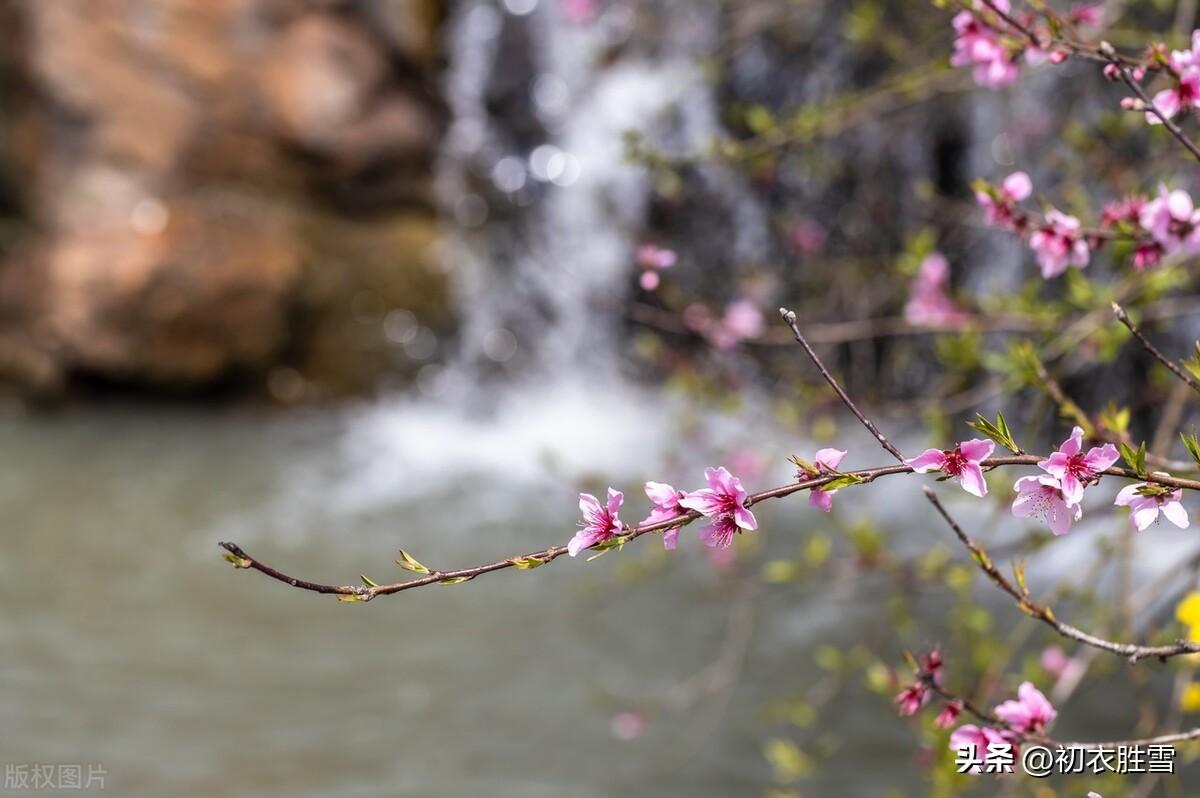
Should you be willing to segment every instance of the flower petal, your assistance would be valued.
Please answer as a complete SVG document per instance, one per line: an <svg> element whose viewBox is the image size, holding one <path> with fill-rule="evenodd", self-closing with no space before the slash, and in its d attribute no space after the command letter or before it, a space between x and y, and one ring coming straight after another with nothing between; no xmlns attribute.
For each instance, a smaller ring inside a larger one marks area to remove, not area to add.
<svg viewBox="0 0 1200 798"><path fill-rule="evenodd" d="M987 489L982 470L978 464L974 462L968 462L963 468L958 477L958 481L965 491L981 498L986 495Z"/></svg>
<svg viewBox="0 0 1200 798"><path fill-rule="evenodd" d="M925 473L936 470L940 470L945 462L946 456L942 450L931 448L914 458L903 460L907 465L911 466L916 473Z"/></svg>
<svg viewBox="0 0 1200 798"><path fill-rule="evenodd" d="M995 442L985 439L972 439L958 444L958 449L968 460L977 462L987 458L992 454L995 448Z"/></svg>

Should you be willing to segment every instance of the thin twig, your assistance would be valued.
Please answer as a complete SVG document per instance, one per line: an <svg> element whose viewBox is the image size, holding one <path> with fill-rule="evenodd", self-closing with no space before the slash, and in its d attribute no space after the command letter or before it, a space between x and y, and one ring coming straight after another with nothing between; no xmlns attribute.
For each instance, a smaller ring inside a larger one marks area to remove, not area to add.
<svg viewBox="0 0 1200 798"><path fill-rule="evenodd" d="M1128 328L1131 334L1135 337L1145 350L1171 371L1176 377L1188 385L1196 392L1200 393L1200 383L1157 349L1132 321L1122 306L1113 301L1112 309L1118 320Z"/></svg>
<svg viewBox="0 0 1200 798"><path fill-rule="evenodd" d="M827 369L819 357L802 334L797 324L797 318L795 313L785 308L780 308L780 314L791 329L796 340L801 345L820 372L854 416L868 429L886 451L892 454L899 461L903 462L904 458L900 451L882 434L871 420L866 417Z"/></svg>
<svg viewBox="0 0 1200 798"><path fill-rule="evenodd" d="M1102 650L1128 657L1131 663L1148 658L1157 658L1161 660L1184 654L1200 653L1200 644L1185 640L1178 640L1172 645L1150 646L1115 642L1093 635L1057 619L1050 608L1037 604L1025 590L1016 586L998 570L985 550L970 538L944 507L932 489L923 485L925 495L951 529L971 554L985 574L1001 589L1012 597L1023 612L1051 627L1062 636Z"/></svg>

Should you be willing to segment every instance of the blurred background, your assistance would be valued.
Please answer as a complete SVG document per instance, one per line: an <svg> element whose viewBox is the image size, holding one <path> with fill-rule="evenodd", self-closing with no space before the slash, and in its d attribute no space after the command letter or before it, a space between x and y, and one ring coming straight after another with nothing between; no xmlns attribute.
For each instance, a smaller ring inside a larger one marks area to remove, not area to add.
<svg viewBox="0 0 1200 798"><path fill-rule="evenodd" d="M851 390L906 449L965 436L962 420L1003 409L1027 449L1063 438L1076 411L1179 458L1174 430L1193 419L1185 395L1128 340L1107 307L1120 298L1173 356L1188 353L1200 304L1187 263L1136 276L1118 256L1046 285L1019 241L984 228L969 184L1024 169L1053 204L1095 219L1103 202L1168 180L1195 191L1194 169L1162 134L1117 107L1121 92L1084 63L1034 69L1014 88L991 93L948 64L952 33L946 9L893 0L0 0L0 438L5 526L0 572L0 764L102 767L105 788L124 796L617 796L908 796L998 794L996 781L953 776L944 730L896 716L890 700L909 678L900 652L942 645L954 686L989 704L1031 677L1060 705L1060 737L1091 740L1188 725L1177 700L1194 666L1146 666L1143 675L1056 643L985 589L909 481L843 494L828 517L796 499L760 510L760 531L723 554L704 550L689 531L669 558L654 539L604 557L347 606L223 566L215 543L229 539L291 574L325 582L398 581L397 547L436 568L460 567L567 542L576 528L578 491L626 490L626 520L639 521L646 478L697 488L705 465L726 464L754 491L792 479L786 457L836 443L854 469L886 460L812 371L774 311L786 304ZM996 475L996 502L950 506L1007 556L1029 556L1029 574L1085 619L1128 637L1179 636L1171 608L1194 582L1187 534L1164 529L1133 543L1116 517L1054 541L1007 518L1008 475ZM1136 50L1154 35L1185 42L1195 22L1195 2L1104 2L1109 39ZM1004 782L1002 795L1187 795L1187 781L1107 777ZM949 263L940 315L921 314L914 279L935 252ZM37 794L7 770L0 793ZM1047 374L1077 405L1047 394Z"/></svg>

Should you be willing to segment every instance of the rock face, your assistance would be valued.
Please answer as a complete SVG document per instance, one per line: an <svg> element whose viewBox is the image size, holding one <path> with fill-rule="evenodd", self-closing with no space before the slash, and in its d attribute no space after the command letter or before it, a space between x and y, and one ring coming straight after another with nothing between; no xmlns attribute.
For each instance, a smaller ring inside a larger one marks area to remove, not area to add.
<svg viewBox="0 0 1200 798"><path fill-rule="evenodd" d="M0 64L0 128L0 211L10 203L22 234L0 240L0 370L37 383L75 372L152 384L199 387L235 372L259 372L307 345L296 323L349 298L308 288L330 268L340 269L349 293L375 282L326 239L315 248L313 231L355 220L385 242L397 227L433 229L430 165L442 120L429 88L436 64L438 8L422 0L54 0L0 0L7 54ZM429 307L445 293L429 272L426 252L406 249L368 267L422 272L427 276L399 283L435 296L379 296L384 306ZM12 202L4 203L4 188L12 185Z"/></svg>

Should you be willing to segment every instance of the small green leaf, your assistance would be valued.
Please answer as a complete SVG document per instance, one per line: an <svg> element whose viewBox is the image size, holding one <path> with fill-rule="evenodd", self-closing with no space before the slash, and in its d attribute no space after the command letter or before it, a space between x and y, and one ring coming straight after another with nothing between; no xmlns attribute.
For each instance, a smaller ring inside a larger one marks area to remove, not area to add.
<svg viewBox="0 0 1200 798"><path fill-rule="evenodd" d="M433 572L414 558L404 550L400 548L399 553L399 558L394 562L398 565L406 570L420 574L428 575Z"/></svg>
<svg viewBox="0 0 1200 798"><path fill-rule="evenodd" d="M366 600L362 595L356 594L337 594L336 597L338 601L346 603L362 602Z"/></svg>
<svg viewBox="0 0 1200 798"><path fill-rule="evenodd" d="M1020 454L1022 450L1016 443L1002 414L998 413L996 422L993 423L980 414L977 414L977 422L967 422L969 426L1015 454Z"/></svg>
<svg viewBox="0 0 1200 798"><path fill-rule="evenodd" d="M223 559L232 564L236 568L243 569L251 567L251 562L248 558L240 557L229 552L225 552L223 555Z"/></svg>
<svg viewBox="0 0 1200 798"><path fill-rule="evenodd" d="M1200 466L1200 439L1198 439L1194 427L1191 434L1179 433L1187 450L1195 462Z"/></svg>
<svg viewBox="0 0 1200 798"><path fill-rule="evenodd" d="M820 487L821 490L832 491L851 486L863 483L865 478L852 474L842 474L842 475Z"/></svg>
<svg viewBox="0 0 1200 798"><path fill-rule="evenodd" d="M439 584L453 585L469 581L475 578L474 576L460 576L456 577L451 577L439 580Z"/></svg>
<svg viewBox="0 0 1200 798"><path fill-rule="evenodd" d="M1140 477L1145 478L1147 474L1145 462L1146 460L1146 445L1144 440L1136 451L1124 442L1119 443L1118 447L1123 459L1130 468Z"/></svg>
<svg viewBox="0 0 1200 798"><path fill-rule="evenodd" d="M374 587L378 587L378 584L365 575L360 573L360 578L364 585L374 588Z"/></svg>
<svg viewBox="0 0 1200 798"><path fill-rule="evenodd" d="M513 566L520 570L531 570L546 564L545 560L532 556L522 557L511 558L509 561Z"/></svg>

